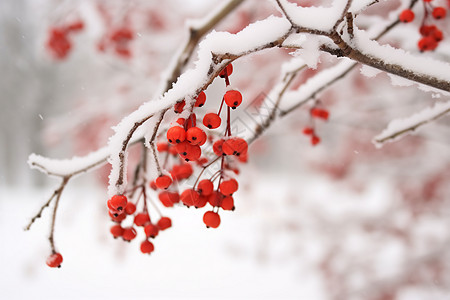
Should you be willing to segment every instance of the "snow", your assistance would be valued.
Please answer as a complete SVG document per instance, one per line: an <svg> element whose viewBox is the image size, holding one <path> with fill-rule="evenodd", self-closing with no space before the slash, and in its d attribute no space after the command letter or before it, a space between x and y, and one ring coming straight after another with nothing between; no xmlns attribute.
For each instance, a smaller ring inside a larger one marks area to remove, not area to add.
<svg viewBox="0 0 450 300"><path fill-rule="evenodd" d="M280 107L281 110L287 110L291 107L295 105L299 104L307 100L311 97L323 86L333 81L337 77L356 64L356 63L350 60L342 57L336 65L318 73L309 79L296 90L292 91L287 91L284 95Z"/></svg>
<svg viewBox="0 0 450 300"><path fill-rule="evenodd" d="M360 73L365 76L369 78L373 78L374 77L380 73L382 72L382 71L375 68L370 67L366 65L362 65L360 69Z"/></svg>
<svg viewBox="0 0 450 300"><path fill-rule="evenodd" d="M111 154L108 160L112 166L108 190L109 195L121 194L125 191L127 183L126 174L123 174L123 180L122 184L116 184L120 174L120 156L123 143L132 128L137 124L163 110L169 108L177 102L185 98L194 97L200 89L204 88L208 83L209 73L212 57L212 53L219 54L229 54L240 55L261 47L270 42L275 41L286 34L290 28L289 22L284 18L271 16L264 20L251 24L237 34L233 35L226 32L212 32L199 44L198 59L194 64L196 68L188 70L181 75L171 89L158 99L144 103L135 111L123 119L118 125L113 128L115 133L110 139L108 144ZM121 169L125 171L126 167Z"/></svg>
<svg viewBox="0 0 450 300"><path fill-rule="evenodd" d="M351 46L359 50L364 54L380 60L387 64L398 65L407 70L414 72L414 73L430 77L435 77L440 80L446 81L450 81L450 64L432 59L431 58L418 55L414 55L402 49L398 49L388 45L381 45L376 41L371 39L368 33L354 26L354 32L355 38L350 41Z"/></svg>
<svg viewBox="0 0 450 300"><path fill-rule="evenodd" d="M291 3L286 0L279 0L285 10L289 18L291 18L296 25L302 27L310 29L328 32L332 30L334 25L338 21L341 16L344 9L348 1L346 0L337 0L333 1L331 7L320 7L322 6L314 7L301 7L294 3Z"/></svg>
<svg viewBox="0 0 450 300"><path fill-rule="evenodd" d="M383 145L383 141L387 139L387 141L391 142L397 140L407 133L414 132L416 128L426 123L431 120L435 119L449 112L450 110L450 101L446 102L437 102L433 107L429 107L406 118L392 120L387 127L387 128L374 138L373 142L377 147L381 147ZM394 134L396 136L391 138ZM398 135L398 133L402 133Z"/></svg>
<svg viewBox="0 0 450 300"><path fill-rule="evenodd" d="M302 58L309 68L316 69L318 64L320 61L320 56L321 52L319 51L320 46L322 45L319 37L313 35L305 34L303 40L299 40L300 44L299 45L301 48L295 51L294 55Z"/></svg>

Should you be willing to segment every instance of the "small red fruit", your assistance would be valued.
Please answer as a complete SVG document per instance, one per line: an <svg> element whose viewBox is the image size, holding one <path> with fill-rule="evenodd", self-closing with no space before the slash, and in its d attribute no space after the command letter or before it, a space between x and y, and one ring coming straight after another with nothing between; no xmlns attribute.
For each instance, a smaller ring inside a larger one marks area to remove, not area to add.
<svg viewBox="0 0 450 300"><path fill-rule="evenodd" d="M193 145L186 141L184 141L176 146L177 150L177 151L180 155L186 161L195 161L201 157L201 149L199 145Z"/></svg>
<svg viewBox="0 0 450 300"><path fill-rule="evenodd" d="M312 135L314 133L314 129L310 127L305 127L302 132L304 133L302 134L308 135Z"/></svg>
<svg viewBox="0 0 450 300"><path fill-rule="evenodd" d="M203 91L201 92L200 92L196 99L195 106L196 107L201 107L205 104L206 100L206 95Z"/></svg>
<svg viewBox="0 0 450 300"><path fill-rule="evenodd" d="M135 213L136 209L136 205L134 203L130 202L128 202L125 208L125 212L127 215L131 215Z"/></svg>
<svg viewBox="0 0 450 300"><path fill-rule="evenodd" d="M401 22L408 23L413 21L415 16L415 15L413 11L409 9L404 9L400 14L399 19Z"/></svg>
<svg viewBox="0 0 450 300"><path fill-rule="evenodd" d="M177 126L172 126L167 132L167 138L170 144L178 144L184 141L186 137L186 132L183 127Z"/></svg>
<svg viewBox="0 0 450 300"><path fill-rule="evenodd" d="M167 207L172 207L174 204L175 203L179 202L179 194L175 192L163 191L165 192L162 192L158 195L159 199L164 206Z"/></svg>
<svg viewBox="0 0 450 300"><path fill-rule="evenodd" d="M435 49L438 45L438 42L432 37L430 36L426 36L421 39L420 39L418 43L418 47L421 52L427 51L431 51Z"/></svg>
<svg viewBox="0 0 450 300"><path fill-rule="evenodd" d="M61 254L59 253L53 253L47 258L46 263L49 267L53 268L60 267L63 260L63 258Z"/></svg>
<svg viewBox="0 0 450 300"><path fill-rule="evenodd" d="M163 142L159 142L158 144L157 142L157 151L160 152L164 152L168 151L169 147L168 143Z"/></svg>
<svg viewBox="0 0 450 300"><path fill-rule="evenodd" d="M146 225L144 228L145 233L147 237L155 238L158 235L159 231L159 227L155 225L150 223L151 224Z"/></svg>
<svg viewBox="0 0 450 300"><path fill-rule="evenodd" d="M440 19L445 17L446 15L446 9L443 7L435 7L432 12L433 17L436 19Z"/></svg>
<svg viewBox="0 0 450 300"><path fill-rule="evenodd" d="M318 136L314 135L311 137L311 144L314 146L318 144L319 142L320 144L320 138Z"/></svg>
<svg viewBox="0 0 450 300"><path fill-rule="evenodd" d="M158 226L160 230L165 230L171 227L172 226L172 222L170 218L166 217L161 217L161 219L157 222L157 226Z"/></svg>
<svg viewBox="0 0 450 300"><path fill-rule="evenodd" d="M154 245L150 241L146 240L142 242L140 246L140 251L144 254L149 254L154 251Z"/></svg>
<svg viewBox="0 0 450 300"><path fill-rule="evenodd" d="M210 129L215 129L219 127L221 123L221 119L220 116L215 113L209 113L205 115L203 119L203 125Z"/></svg>
<svg viewBox="0 0 450 300"><path fill-rule="evenodd" d="M231 63L230 63L220 72L219 76L222 78L226 77L225 76L225 73L228 77L229 76L231 75L233 71L233 67Z"/></svg>
<svg viewBox="0 0 450 300"><path fill-rule="evenodd" d="M128 202L127 199L127 197L123 195L114 195L109 201L108 199L108 204L107 202L109 208L120 212L121 211L125 208Z"/></svg>
<svg viewBox="0 0 450 300"><path fill-rule="evenodd" d="M114 238L116 238L121 237L124 231L124 229L120 226L122 225L117 224L115 225L113 225L110 229L110 231Z"/></svg>
<svg viewBox="0 0 450 300"><path fill-rule="evenodd" d="M226 196L232 195L232 194L238 190L238 182L234 179L230 179L225 181L224 181L219 185L219 189L222 194Z"/></svg>
<svg viewBox="0 0 450 300"><path fill-rule="evenodd" d="M220 224L220 217L218 213L211 211L206 211L203 217L203 221L207 227L207 228L211 227L213 228L217 228Z"/></svg>
<svg viewBox="0 0 450 300"><path fill-rule="evenodd" d="M200 195L205 196L209 196L213 191L214 187L212 182L210 181L212 180L205 179L200 181L197 187L197 189Z"/></svg>
<svg viewBox="0 0 450 300"><path fill-rule="evenodd" d="M129 228L124 228L124 233L123 231L122 237L125 241L129 241L133 240L136 236L137 234L136 230L132 227L127 227Z"/></svg>
<svg viewBox="0 0 450 300"><path fill-rule="evenodd" d="M180 196L181 202L187 206L195 206L195 205L199 200L199 193L192 189L188 189L184 191L183 192Z"/></svg>
<svg viewBox="0 0 450 300"><path fill-rule="evenodd" d="M225 210L232 210L232 212L235 208L234 204L234 200L232 196L226 196L228 197L224 197L221 202L221 208Z"/></svg>
<svg viewBox="0 0 450 300"><path fill-rule="evenodd" d="M155 183L158 188L161 189L167 189L172 183L172 178L166 175L161 175L155 179Z"/></svg>
<svg viewBox="0 0 450 300"><path fill-rule="evenodd" d="M217 156L221 156L224 155L223 146L224 142L225 141L221 139L214 142L213 146L213 150L214 152Z"/></svg>
<svg viewBox="0 0 450 300"><path fill-rule="evenodd" d="M225 93L224 98L226 104L233 109L234 109L239 106L242 102L242 95L239 91L235 90L230 90Z"/></svg>
<svg viewBox="0 0 450 300"><path fill-rule="evenodd" d="M150 222L150 217L148 213L140 213L136 215L134 219L134 224L138 226L144 226L148 223Z"/></svg>
<svg viewBox="0 0 450 300"><path fill-rule="evenodd" d="M178 102L174 105L174 112L178 114L180 114L182 112L185 105L185 101L183 100L184 101Z"/></svg>
<svg viewBox="0 0 450 300"><path fill-rule="evenodd" d="M227 155L234 155L239 156L244 153L247 153L248 148L248 144L245 140L241 138L236 137L227 140L223 143L222 148L223 152Z"/></svg>
<svg viewBox="0 0 450 300"><path fill-rule="evenodd" d="M197 127L192 127L188 129L186 133L186 139L189 143L193 145L197 145L201 146L206 142L207 138L207 136L205 132L201 129Z"/></svg>

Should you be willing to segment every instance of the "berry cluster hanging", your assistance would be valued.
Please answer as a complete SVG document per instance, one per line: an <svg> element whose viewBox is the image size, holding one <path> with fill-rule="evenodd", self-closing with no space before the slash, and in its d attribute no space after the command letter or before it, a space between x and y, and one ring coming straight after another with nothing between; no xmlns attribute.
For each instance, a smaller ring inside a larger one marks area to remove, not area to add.
<svg viewBox="0 0 450 300"><path fill-rule="evenodd" d="M435 50L438 46L439 42L443 40L443 32L434 23L445 18L447 14L447 10L445 7L441 6L434 5L432 0L422 0L424 12L423 16L419 30L421 37L418 43L418 49L422 52ZM410 9L405 9L400 13L399 18L400 22L408 23L412 22L415 18L415 13Z"/></svg>

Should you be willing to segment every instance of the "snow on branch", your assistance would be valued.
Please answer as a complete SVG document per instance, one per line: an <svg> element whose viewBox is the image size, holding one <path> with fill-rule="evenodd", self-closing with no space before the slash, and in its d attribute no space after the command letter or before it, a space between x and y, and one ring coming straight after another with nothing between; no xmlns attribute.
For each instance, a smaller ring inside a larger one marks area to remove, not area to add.
<svg viewBox="0 0 450 300"><path fill-rule="evenodd" d="M109 141L110 156L108 160L112 167L110 175L108 192L110 196L124 193L126 186L126 153L128 144L135 131L148 120L156 114L170 108L177 102L187 99L195 99L198 93L207 88L229 61L246 54L268 48L280 46L290 31L292 25L284 18L271 16L264 20L252 24L237 34L232 34L224 32L212 32L199 44L198 59L195 63L195 68L187 71L180 75L171 89L158 99L144 103L141 107L123 119L114 129L115 133Z"/></svg>
<svg viewBox="0 0 450 300"><path fill-rule="evenodd" d="M390 122L386 129L382 131L379 135L374 138L373 142L379 149L386 142L392 142L397 140L405 135L416 131L416 129L447 114L450 112L450 101L446 102L440 102L436 103L433 107L429 107L409 117L401 119L397 119Z"/></svg>
<svg viewBox="0 0 450 300"><path fill-rule="evenodd" d="M313 30L325 32L331 32L338 21L342 18L343 12L345 12L349 0L335 0L330 7L313 6L309 7L301 7L294 3L291 3L286 0L277 0L278 4L285 14L288 19L297 27L306 28Z"/></svg>

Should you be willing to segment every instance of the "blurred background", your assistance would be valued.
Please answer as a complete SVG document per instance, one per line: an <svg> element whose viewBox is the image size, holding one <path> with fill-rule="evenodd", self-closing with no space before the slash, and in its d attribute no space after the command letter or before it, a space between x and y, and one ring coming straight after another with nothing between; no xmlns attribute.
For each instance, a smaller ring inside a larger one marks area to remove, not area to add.
<svg viewBox="0 0 450 300"><path fill-rule="evenodd" d="M57 181L29 168L26 162L30 152L56 158L84 155L105 145L114 125L144 102L155 97L164 71L187 36L186 21L207 15L223 1L64 0L2 0L0 4L0 125L0 208L3 213L0 222L3 240L0 246L0 285L4 299L105 299L127 298L178 299L450 299L450 119L444 117L397 141L376 150L371 141L393 119L407 117L448 97L410 87L392 86L389 77L384 74L368 79L356 68L342 80L318 95L318 102L331 113L328 121L315 121L315 128L322 141L314 147L301 131L311 123L308 103L277 122L250 147L249 162L241 167L240 188L235 197L236 211L221 213L222 225L216 230L207 230L202 222L203 212L182 207L164 208L164 214L172 218L174 226L155 240L155 252L148 256L140 253L138 240L128 244L113 239L109 233L110 222L105 207L108 167L102 168L73 180L63 195L58 213L55 235L57 247L64 255L62 269L50 269L44 263L50 251L48 243L51 211L46 211L27 233L22 230L57 186ZM232 127L238 131L254 130L255 110L279 77L281 64L293 57L289 50L271 49L235 61L231 83L244 94L244 102ZM236 33L251 23L278 12L270 1L246 0L213 29ZM420 3L415 9L417 19L412 23L399 25L380 41L417 53L418 28L424 13ZM363 28L396 12L402 1L382 1L357 18L357 24ZM318 68L301 72L290 88L296 89L309 78L337 62L332 56L322 54ZM208 101L205 110L217 107L224 89L223 82L216 80L206 91ZM419 54L449 61L450 45L445 38L434 52ZM68 26L72 29L61 44L55 45L60 29ZM445 35L450 34L448 18L437 23ZM113 38L118 32L130 37L120 44ZM295 1L302 5L317 5L319 1ZM435 5L447 5L446 1L434 0Z"/></svg>

